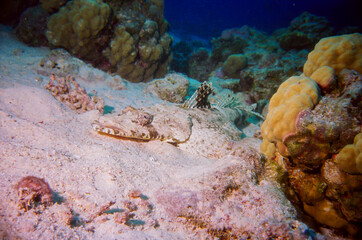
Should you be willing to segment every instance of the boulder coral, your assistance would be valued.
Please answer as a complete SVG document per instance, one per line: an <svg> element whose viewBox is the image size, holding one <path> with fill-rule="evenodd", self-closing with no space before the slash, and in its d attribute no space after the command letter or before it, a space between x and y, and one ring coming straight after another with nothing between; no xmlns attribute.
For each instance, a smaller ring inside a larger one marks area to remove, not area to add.
<svg viewBox="0 0 362 240"><path fill-rule="evenodd" d="M108 45L102 52L105 59L103 63L109 63L110 67L109 70L118 74L122 77L133 82L148 81L154 78L161 78L167 73L169 64L172 58L170 51L173 39L167 32L168 28L168 23L163 17L164 0L153 0L148 2L143 1L119 2L107 1L113 10L114 14L113 24L114 22L113 34Z"/></svg>
<svg viewBox="0 0 362 240"><path fill-rule="evenodd" d="M15 30L16 36L23 42L30 46L38 47L41 46L48 46L48 41L45 35L45 30L47 25L47 21L49 16L49 13L39 6L31 7L25 10L20 17L20 21L18 25Z"/></svg>
<svg viewBox="0 0 362 240"><path fill-rule="evenodd" d="M222 69L222 70L226 76L226 77L231 78L239 78L240 76L240 71L246 67L247 65L247 61L246 57L242 54L232 54L227 58L223 64Z"/></svg>
<svg viewBox="0 0 362 240"><path fill-rule="evenodd" d="M96 47L96 43L92 40L98 35L100 31L106 27L110 19L111 9L108 4L103 3L101 0L74 0L69 2L56 13L49 18L46 35L51 45L63 47L72 53L82 58L93 52Z"/></svg>
<svg viewBox="0 0 362 240"><path fill-rule="evenodd" d="M281 84L278 90L271 99L267 116L261 128L263 139L261 149L268 159L268 167L277 170L278 180L285 186L288 194L294 202L299 203L306 213L313 217L319 223L334 228L346 230L352 235L360 234L358 226L362 221L362 215L360 210L362 206L361 171L361 116L362 78L360 74L362 66L362 55L361 34L351 34L325 38L320 41L309 55L308 59L304 66L304 74L298 77L293 77Z"/></svg>
<svg viewBox="0 0 362 240"><path fill-rule="evenodd" d="M336 76L345 68L352 69L362 74L362 34L358 33L353 34L343 35L324 38L320 41L316 45L313 51L309 53L308 58L304 66L303 71L305 75L309 77L319 68L324 66L328 66L334 69Z"/></svg>
<svg viewBox="0 0 362 240"><path fill-rule="evenodd" d="M269 111L266 119L261 128L263 136L263 143L261 147L262 151L265 152L271 142L275 144L278 149L283 155L287 156L289 155L283 141L288 135L293 134L296 130L295 124L299 113L303 110L307 109L311 109L318 103L319 95L319 87L312 79L305 77L291 77L280 85L278 90L271 99L269 105ZM266 155L272 156L273 152Z"/></svg>
<svg viewBox="0 0 362 240"><path fill-rule="evenodd" d="M336 160L340 169L345 172L347 173L354 174L361 174L362 172L362 133L359 133L359 134L355 136L353 144L349 144L344 147L338 154L336 157Z"/></svg>

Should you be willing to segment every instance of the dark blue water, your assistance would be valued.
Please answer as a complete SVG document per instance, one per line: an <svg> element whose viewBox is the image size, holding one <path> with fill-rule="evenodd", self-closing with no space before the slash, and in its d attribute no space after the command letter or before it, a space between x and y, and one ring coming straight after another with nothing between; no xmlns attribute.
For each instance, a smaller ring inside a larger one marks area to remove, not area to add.
<svg viewBox="0 0 362 240"><path fill-rule="evenodd" d="M358 5L359 0L258 0L165 0L165 17L169 22L171 26L171 33L175 33L183 38L187 38L190 35L195 35L206 39L219 36L222 30L235 27L240 27L244 25L248 25L263 31L270 33L279 28L288 27L290 21L306 10L315 15L327 17L331 24L336 30L349 25L362 27L362 16L361 9Z"/></svg>

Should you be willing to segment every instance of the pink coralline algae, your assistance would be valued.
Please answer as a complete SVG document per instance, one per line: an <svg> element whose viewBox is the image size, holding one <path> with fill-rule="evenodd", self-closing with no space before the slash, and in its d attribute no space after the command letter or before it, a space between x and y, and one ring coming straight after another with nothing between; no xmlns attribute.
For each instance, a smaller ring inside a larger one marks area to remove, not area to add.
<svg viewBox="0 0 362 240"><path fill-rule="evenodd" d="M32 176L28 176L23 178L16 184L15 189L19 198L18 205L20 209L24 209L27 211L40 205L49 206L54 202L53 199L52 191L48 183L43 179L36 177Z"/></svg>
<svg viewBox="0 0 362 240"><path fill-rule="evenodd" d="M50 92L54 97L72 109L79 113L92 110L98 110L103 115L104 104L104 100L99 97L95 96L90 97L87 93L85 89L78 84L74 78L68 75L66 78L62 77L62 78L55 76L53 73L50 77L50 82L43 87Z"/></svg>

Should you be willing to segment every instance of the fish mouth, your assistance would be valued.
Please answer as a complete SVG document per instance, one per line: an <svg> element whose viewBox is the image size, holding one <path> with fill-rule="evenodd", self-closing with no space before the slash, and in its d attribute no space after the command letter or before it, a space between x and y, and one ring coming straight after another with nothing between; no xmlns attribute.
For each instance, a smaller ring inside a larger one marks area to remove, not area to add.
<svg viewBox="0 0 362 240"><path fill-rule="evenodd" d="M124 139L137 140L145 141L149 141L158 137L154 136L158 134L152 134L151 131L147 133L145 132L137 132L132 130L128 131L123 131L125 130L112 126L103 125L97 121L92 124L92 126L93 130L97 131L99 133L105 135L112 136Z"/></svg>

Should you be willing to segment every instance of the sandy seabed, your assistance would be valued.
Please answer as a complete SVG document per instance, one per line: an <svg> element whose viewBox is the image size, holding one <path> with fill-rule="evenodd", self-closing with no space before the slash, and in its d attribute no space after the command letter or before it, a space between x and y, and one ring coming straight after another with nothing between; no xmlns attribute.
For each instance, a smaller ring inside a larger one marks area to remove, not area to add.
<svg viewBox="0 0 362 240"><path fill-rule="evenodd" d="M36 68L42 58L51 51L47 48L30 48L21 43L5 28L0 33L0 238L5 239L238 239L264 239L293 236L300 239L324 238L299 221L296 210L276 185L262 178L262 162L259 149L262 140L248 137L237 143L238 153L225 151L220 157L212 158L185 151L171 144L159 141L139 142L114 138L99 134L92 129L91 123L101 115L95 110L78 114L57 100L43 87L50 78L37 73ZM137 108L163 103L159 98L144 92L145 84L125 83L127 89L115 90L101 82L75 77L88 92L94 91L118 112L130 105ZM44 179L53 191L54 204L45 207L40 205L27 211L19 208L19 197L15 188L16 183L25 176L33 176ZM199 148L210 148L207 142Z"/></svg>

